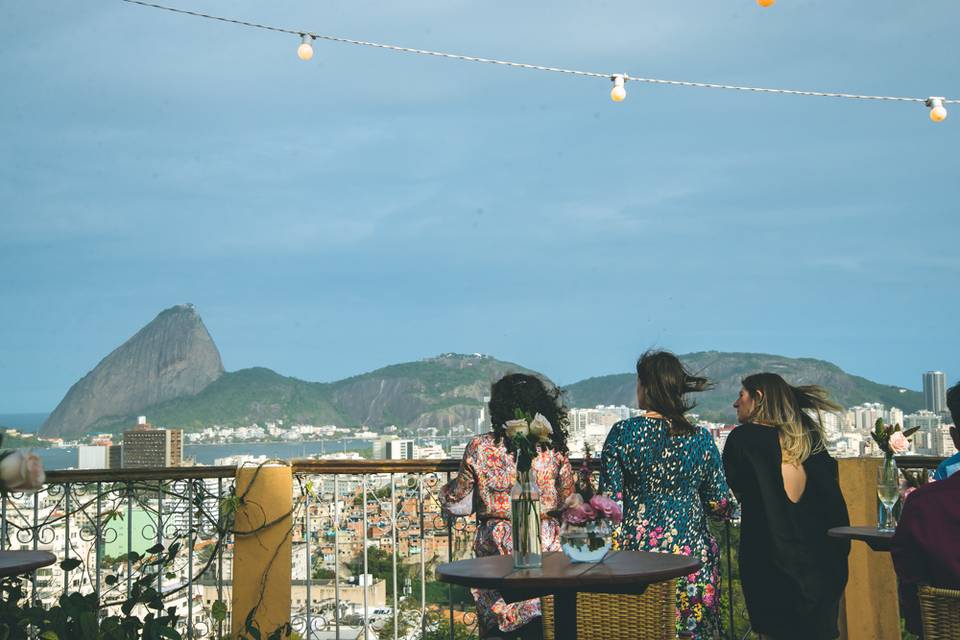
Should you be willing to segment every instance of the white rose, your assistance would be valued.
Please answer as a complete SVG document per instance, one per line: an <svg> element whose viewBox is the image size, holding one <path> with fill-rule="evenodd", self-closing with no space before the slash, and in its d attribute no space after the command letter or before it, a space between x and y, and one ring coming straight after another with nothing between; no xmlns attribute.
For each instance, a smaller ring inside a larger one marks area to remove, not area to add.
<svg viewBox="0 0 960 640"><path fill-rule="evenodd" d="M553 432L552 426L548 420L541 414L537 413L530 424L530 433L540 440L545 442L549 442L552 436Z"/></svg>
<svg viewBox="0 0 960 640"><path fill-rule="evenodd" d="M564 504L564 508L574 508L584 504L583 496L579 493L574 492L565 500Z"/></svg>
<svg viewBox="0 0 960 640"><path fill-rule="evenodd" d="M33 491L41 488L45 481L45 476L41 459L34 454L27 454L18 450L6 455L0 462L0 481L7 490L14 491Z"/></svg>
<svg viewBox="0 0 960 640"><path fill-rule="evenodd" d="M529 432L529 427L526 421L522 419L515 419L506 422L504 426L508 437L513 438L519 435L522 436L526 436Z"/></svg>

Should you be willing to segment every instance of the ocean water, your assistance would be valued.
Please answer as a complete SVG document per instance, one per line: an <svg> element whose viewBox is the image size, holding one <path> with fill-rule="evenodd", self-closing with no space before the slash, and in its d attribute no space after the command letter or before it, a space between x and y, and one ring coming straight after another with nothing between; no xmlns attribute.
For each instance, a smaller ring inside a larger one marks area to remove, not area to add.
<svg viewBox="0 0 960 640"><path fill-rule="evenodd" d="M14 428L24 432L36 432L47 418L49 413L22 413L4 414L0 413L0 426L8 428Z"/></svg>
<svg viewBox="0 0 960 640"><path fill-rule="evenodd" d="M184 449L184 458L195 458L199 465L213 465L216 458L245 454L285 460L306 457L311 455L344 451L361 451L371 447L371 440L346 439L344 440L328 440L309 442L263 442L216 444L185 444ZM78 461L77 447L50 448L34 450L43 460L45 469L63 469L76 468Z"/></svg>

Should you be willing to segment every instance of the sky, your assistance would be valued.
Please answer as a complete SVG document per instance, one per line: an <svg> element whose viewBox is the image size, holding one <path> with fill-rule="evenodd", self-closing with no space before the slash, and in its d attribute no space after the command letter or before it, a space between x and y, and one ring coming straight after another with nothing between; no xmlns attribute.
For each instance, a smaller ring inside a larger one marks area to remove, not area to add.
<svg viewBox="0 0 960 640"><path fill-rule="evenodd" d="M166 307L193 302L220 350L228 371L259 365L306 380L326 381L445 352L485 353L542 371L561 384L631 369L637 355L652 345L677 351L748 351L823 359L879 382L919 389L924 370L943 370L951 383L960 377L957 143L960 139L960 104L943 123L933 124L922 104L795 97L628 83L625 102L610 102L610 81L418 56L321 41L311 62L296 59L297 37L163 12L114 0L5 2L0 11L0 412L50 412L76 380ZM169 0L172 6L343 37L607 73L758 86L918 97L960 97L960 8L952 0L843 2L781 0L766 10L751 0L666 2L537 0L510 2L332 0L327 2Z"/></svg>

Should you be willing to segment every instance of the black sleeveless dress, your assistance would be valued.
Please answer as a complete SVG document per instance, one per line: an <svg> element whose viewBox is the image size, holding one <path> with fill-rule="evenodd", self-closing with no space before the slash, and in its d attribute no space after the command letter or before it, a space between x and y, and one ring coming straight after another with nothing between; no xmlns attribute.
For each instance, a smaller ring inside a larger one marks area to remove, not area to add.
<svg viewBox="0 0 960 640"><path fill-rule="evenodd" d="M780 444L777 429L746 422L732 431L724 445L723 458L728 484L741 503L742 517L739 562L744 597L753 630L776 638L813 640L830 639L838 636L839 602L847 581L849 541L829 538L826 533L829 528L850 525L846 505L840 490L837 463L825 450L810 456L803 464L807 478L805 490L797 504L790 501L783 487Z"/></svg>

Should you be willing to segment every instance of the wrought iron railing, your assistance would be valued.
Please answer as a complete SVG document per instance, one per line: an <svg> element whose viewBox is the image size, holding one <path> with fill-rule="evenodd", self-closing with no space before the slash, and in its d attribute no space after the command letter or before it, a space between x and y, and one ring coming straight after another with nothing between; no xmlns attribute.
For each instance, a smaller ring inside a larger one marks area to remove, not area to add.
<svg viewBox="0 0 960 640"><path fill-rule="evenodd" d="M458 460L366 461L293 461L293 572L291 618L294 632L309 640L325 630L338 638L434 638L476 633L477 622L469 591L433 582L435 564L470 556L476 526L471 517L448 521L440 513L438 489L458 471ZM187 467L145 470L49 471L46 489L31 495L13 493L0 498L0 549L40 549L80 561L80 569L66 573L56 566L33 573L29 581L32 601L50 605L64 591L97 592L104 603L117 602L129 593L138 555L154 545L179 548L172 566L156 575L156 586L169 604L181 611L184 638L221 638L229 635L234 533L224 504L235 496L235 467ZM751 634L739 586L736 556L739 534L737 521L711 524L723 552L721 605L726 639L745 638ZM898 465L905 470L932 470L941 459L899 456Z"/></svg>
<svg viewBox="0 0 960 640"><path fill-rule="evenodd" d="M79 568L66 571L57 564L30 575L30 600L51 607L64 591L97 592L106 612L114 610L130 593L140 560L155 544L174 551L173 557L156 576L155 588L163 595L165 601L182 612L181 631L185 638L222 637L230 631L226 617L213 615L213 599L202 598L201 578L208 577L219 585L230 564L225 555L233 537L220 514L219 501L231 491L235 467L200 467L141 470L87 471L48 471L45 489L33 494L11 493L0 498L0 550L30 549L51 551L60 560L79 559ZM222 587L217 590L217 601L225 604Z"/></svg>

